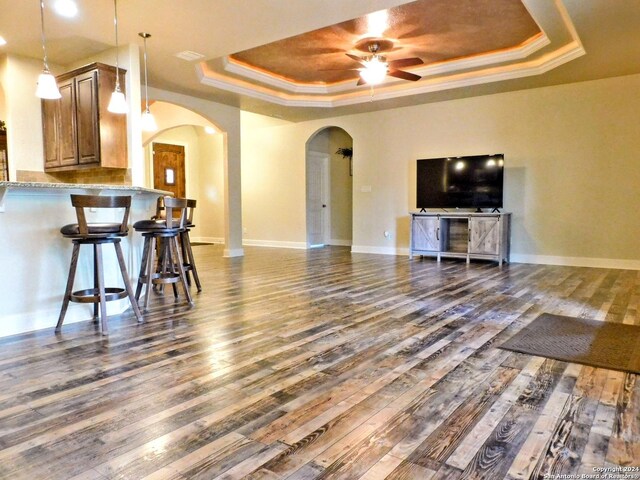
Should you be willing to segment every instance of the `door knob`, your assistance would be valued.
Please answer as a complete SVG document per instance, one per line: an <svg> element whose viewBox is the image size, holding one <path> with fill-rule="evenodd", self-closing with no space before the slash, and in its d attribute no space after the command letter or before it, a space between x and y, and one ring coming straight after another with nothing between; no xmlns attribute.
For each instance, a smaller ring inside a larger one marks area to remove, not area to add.
<svg viewBox="0 0 640 480"><path fill-rule="evenodd" d="M324 204L323 203L322 208L326 208L327 206L328 205Z"/></svg>

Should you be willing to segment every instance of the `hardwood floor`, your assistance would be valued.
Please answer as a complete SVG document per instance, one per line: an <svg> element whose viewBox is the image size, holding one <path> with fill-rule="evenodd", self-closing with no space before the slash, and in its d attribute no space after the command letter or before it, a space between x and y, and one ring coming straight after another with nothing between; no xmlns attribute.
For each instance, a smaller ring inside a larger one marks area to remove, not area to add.
<svg viewBox="0 0 640 480"><path fill-rule="evenodd" d="M109 318L110 337L102 339L91 322L64 326L60 337L51 330L0 339L0 477L10 479L339 479L527 479L562 474L594 474L594 467L640 465L640 382L636 375L514 353L495 348L543 311L639 325L640 273L633 271L513 264L498 268L495 264L454 262L349 253L348 249L337 247L308 251L247 248L245 258L221 259L221 246L194 247L204 290L195 296L196 308L173 304L170 288L165 298L155 294L144 325L138 325L132 314Z"/></svg>

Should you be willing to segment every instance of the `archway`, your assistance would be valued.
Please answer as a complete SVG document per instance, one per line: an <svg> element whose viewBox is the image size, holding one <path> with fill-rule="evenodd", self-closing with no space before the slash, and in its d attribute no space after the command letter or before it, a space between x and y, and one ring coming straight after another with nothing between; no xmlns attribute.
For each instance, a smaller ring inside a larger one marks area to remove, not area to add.
<svg viewBox="0 0 640 480"><path fill-rule="evenodd" d="M214 124L218 128L222 135L224 166L224 241L225 247L222 255L228 257L243 256L244 252L242 245L242 205L241 182L241 131L240 110L236 107L227 106L202 99L188 96L149 87L149 97L157 102L164 102L173 106L179 106L186 110L199 115ZM157 117L158 126L162 129L160 122ZM151 109L153 114L155 102Z"/></svg>
<svg viewBox="0 0 640 480"><path fill-rule="evenodd" d="M144 173L145 185L154 188L154 146L167 144L181 147L184 152L186 197L196 199L198 203L194 213L194 222L196 227L191 236L193 242L212 243L224 243L225 233L224 160L225 162L224 134L206 118L185 108L165 102L154 102L150 108L160 128L156 132L143 132L144 164Z"/></svg>
<svg viewBox="0 0 640 480"><path fill-rule="evenodd" d="M353 145L353 138L342 128L331 126L316 131L306 142L306 217L307 247L312 248L327 245L352 246L352 221L353 175L351 154Z"/></svg>

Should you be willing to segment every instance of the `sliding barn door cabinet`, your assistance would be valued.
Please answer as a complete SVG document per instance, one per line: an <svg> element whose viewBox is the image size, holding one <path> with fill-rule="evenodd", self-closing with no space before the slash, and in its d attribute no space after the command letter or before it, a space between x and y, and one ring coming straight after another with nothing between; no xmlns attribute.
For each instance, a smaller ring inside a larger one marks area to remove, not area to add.
<svg viewBox="0 0 640 480"><path fill-rule="evenodd" d="M497 261L500 265L505 261L509 262L510 244L510 229L511 213L413 213L411 216L410 259L415 255L436 256L439 262L442 257L455 258L464 258L468 262L472 259L479 259Z"/></svg>

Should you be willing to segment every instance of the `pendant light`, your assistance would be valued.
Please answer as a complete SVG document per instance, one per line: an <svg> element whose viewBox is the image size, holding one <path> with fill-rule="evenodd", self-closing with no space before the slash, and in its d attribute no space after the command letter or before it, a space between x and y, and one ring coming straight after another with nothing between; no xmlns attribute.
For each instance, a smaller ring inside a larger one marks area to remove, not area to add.
<svg viewBox="0 0 640 480"><path fill-rule="evenodd" d="M141 32L140 31L139 36L143 38L144 48L144 53L143 57L144 61L144 71L145 93L145 110L142 115L141 120L141 126L143 131L151 132L157 130L157 125L155 120L149 108L148 91L148 84L147 61L147 49L146 40L152 36L149 33Z"/></svg>
<svg viewBox="0 0 640 480"><path fill-rule="evenodd" d="M118 30L117 7L117 0L114 0L114 23L115 29L116 51L116 79L114 92L112 94L107 110L110 112L118 114L127 114L128 108L124 94L120 88L118 60L118 51L119 47L118 40Z"/></svg>
<svg viewBox="0 0 640 480"><path fill-rule="evenodd" d="M43 72L39 75L36 90L36 96L43 99L59 99L61 96L55 78L49 71L46 48L46 42L44 24L44 0L40 0L41 22L41 33L43 52L43 61L44 65Z"/></svg>

